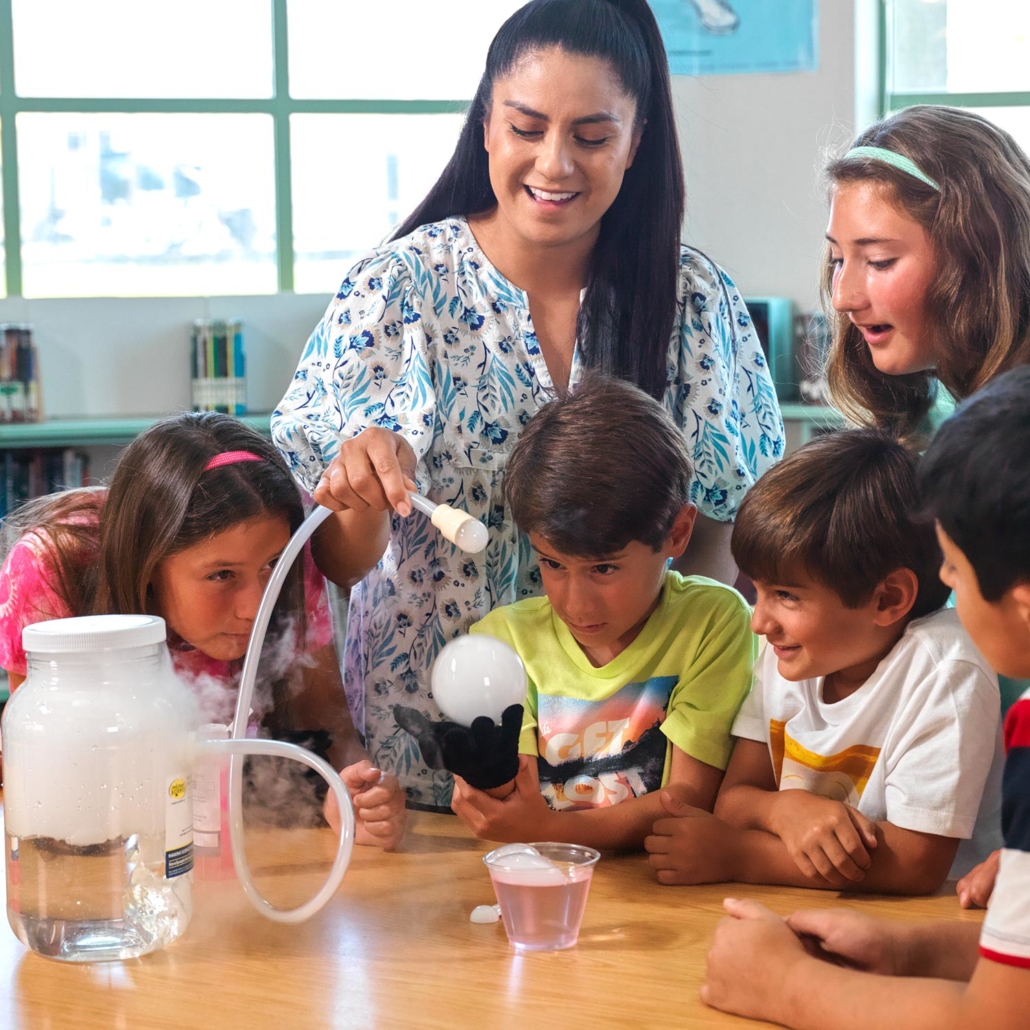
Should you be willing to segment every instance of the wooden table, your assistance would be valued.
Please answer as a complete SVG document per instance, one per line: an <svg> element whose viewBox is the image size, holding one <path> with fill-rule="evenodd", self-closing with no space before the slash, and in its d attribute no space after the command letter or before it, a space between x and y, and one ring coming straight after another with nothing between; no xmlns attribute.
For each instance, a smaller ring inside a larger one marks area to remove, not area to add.
<svg viewBox="0 0 1030 1030"><path fill-rule="evenodd" d="M195 914L187 933L170 948L133 961L87 965L64 964L28 953L7 928L0 932L0 1028L133 1030L216 1030L220 1028L470 1028L477 1030L655 1027L692 1028L755 1025L705 1008L698 998L707 949L726 893L755 897L779 912L838 903L830 893L794 889L730 887L667 888L654 883L644 856L604 856L596 869L578 947L563 952L516 955L508 946L501 924L475 925L468 920L473 907L495 900L481 857L490 846L471 838L455 817L413 813L405 852L392 855L357 847L344 883L330 905L305 925L289 926L267 921L249 906L235 880L194 883ZM295 904L325 870L334 845L327 831L276 831L277 851L287 859L273 864L267 851L256 861L263 886L278 905ZM981 914L961 913L953 894L924 899L849 899L845 902L872 913L910 920L929 917L979 919ZM290 863L289 852L303 838L303 856Z"/></svg>

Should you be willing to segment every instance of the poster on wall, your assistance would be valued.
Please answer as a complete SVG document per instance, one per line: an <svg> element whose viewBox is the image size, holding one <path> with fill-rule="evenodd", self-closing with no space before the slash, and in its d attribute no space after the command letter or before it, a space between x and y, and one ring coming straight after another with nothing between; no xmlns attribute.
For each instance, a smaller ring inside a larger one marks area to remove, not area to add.
<svg viewBox="0 0 1030 1030"><path fill-rule="evenodd" d="M661 29L673 75L694 75L812 71L818 69L818 0L656 0L649 0Z"/></svg>

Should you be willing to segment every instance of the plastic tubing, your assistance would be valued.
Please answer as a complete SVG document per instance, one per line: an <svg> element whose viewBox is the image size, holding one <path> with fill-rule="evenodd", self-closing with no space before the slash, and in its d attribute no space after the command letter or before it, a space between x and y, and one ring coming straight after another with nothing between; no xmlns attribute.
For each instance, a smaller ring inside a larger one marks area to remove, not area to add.
<svg viewBox="0 0 1030 1030"><path fill-rule="evenodd" d="M318 912L336 891L347 869L354 841L354 813L349 795L337 772L322 759L303 748L278 741L247 739L246 733L258 666L271 614L285 579L297 556L316 529L332 512L318 505L293 535L275 566L264 591L252 630L244 663L234 718L229 741L205 741L201 746L208 754L230 754L228 819L234 867L247 898L256 909L271 920L286 923L302 922ZM244 754L272 754L282 756L287 748L292 757L320 773L336 796L341 820L341 833L335 860L321 889L303 905L287 910L274 907L259 892L253 882L245 857L242 806L242 769Z"/></svg>
<svg viewBox="0 0 1030 1030"><path fill-rule="evenodd" d="M230 756L228 821L234 866L239 880L249 901L261 913L274 921L293 923L304 921L321 909L338 888L348 865L354 841L354 813L349 795L338 774L322 759L303 748L278 741L264 741L245 738L258 667L270 618L284 581L299 553L315 531L333 513L327 508L317 505L291 538L275 566L264 591L252 629L244 662L234 718L229 740L201 742L202 749L209 753ZM288 749L291 757L318 771L336 794L341 820L341 835L334 863L323 886L316 895L303 905L291 910L278 909L267 902L254 885L245 858L242 809L242 759L245 754L270 754L282 756ZM437 505L418 494L410 494L412 506L430 516L433 523L446 538L461 548L474 553L485 548L488 534L485 526L467 513L446 505Z"/></svg>

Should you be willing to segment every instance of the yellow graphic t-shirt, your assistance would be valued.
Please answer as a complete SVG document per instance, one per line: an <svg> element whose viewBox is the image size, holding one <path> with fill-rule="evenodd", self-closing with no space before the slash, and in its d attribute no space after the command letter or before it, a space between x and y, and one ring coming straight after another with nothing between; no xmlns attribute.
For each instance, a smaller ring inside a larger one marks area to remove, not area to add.
<svg viewBox="0 0 1030 1030"><path fill-rule="evenodd" d="M554 809L605 807L656 790L667 781L671 743L698 760L724 770L731 750L730 727L750 683L756 643L750 628L750 610L735 590L701 577L686 578L671 570L666 576L660 603L636 638L615 660L600 668L595 668L545 598L535 598L497 609L471 628L472 632L488 634L509 643L523 659L529 679L520 749L537 757L542 792Z"/></svg>

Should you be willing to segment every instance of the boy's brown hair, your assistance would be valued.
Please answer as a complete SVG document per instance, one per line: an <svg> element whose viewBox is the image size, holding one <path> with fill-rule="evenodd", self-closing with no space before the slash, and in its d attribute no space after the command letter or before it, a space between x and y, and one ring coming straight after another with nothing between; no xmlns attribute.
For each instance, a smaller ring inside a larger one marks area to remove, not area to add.
<svg viewBox="0 0 1030 1030"><path fill-rule="evenodd" d="M524 533L536 532L562 553L585 558L610 556L636 540L659 551L689 497L692 469L683 435L664 407L637 387L623 380L588 372L574 390L545 405L525 426L507 464L504 488L513 518Z"/></svg>
<svg viewBox="0 0 1030 1030"><path fill-rule="evenodd" d="M846 607L854 609L868 602L878 584L890 573L904 567L915 573L920 587L909 617L918 618L942 607L950 591L938 578L941 556L933 525L917 517L912 509L916 498L916 456L889 435L878 430L858 429L819 436L763 475L741 504L731 538L732 555L741 571L756 581L786 583L801 572L834 591Z"/></svg>

